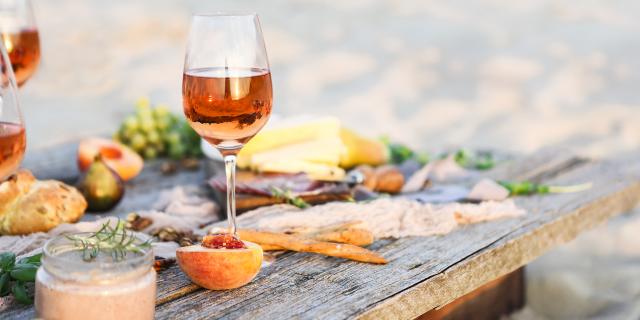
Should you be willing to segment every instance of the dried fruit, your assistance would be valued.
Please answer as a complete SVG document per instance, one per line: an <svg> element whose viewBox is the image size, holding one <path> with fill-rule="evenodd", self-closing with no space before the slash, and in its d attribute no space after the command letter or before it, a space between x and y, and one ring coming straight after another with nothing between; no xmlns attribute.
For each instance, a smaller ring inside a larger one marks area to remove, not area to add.
<svg viewBox="0 0 640 320"><path fill-rule="evenodd" d="M172 161L166 161L161 164L160 171L165 175L169 175L174 174L177 170L177 165Z"/></svg>
<svg viewBox="0 0 640 320"><path fill-rule="evenodd" d="M154 265L154 269L158 272L165 270L174 264L175 264L176 260L177 259L171 258L165 258L156 256L155 258Z"/></svg>
<svg viewBox="0 0 640 320"><path fill-rule="evenodd" d="M182 246L187 246L200 241L200 238L191 231L178 231L173 228L169 227L165 227L156 230L151 234L160 240L164 242L169 241L178 242Z"/></svg>
<svg viewBox="0 0 640 320"><path fill-rule="evenodd" d="M125 227L132 230L136 231L140 231L145 229L150 226L153 222L151 219L145 217L141 217L141 216L134 212L128 215L126 219L126 223Z"/></svg>
<svg viewBox="0 0 640 320"><path fill-rule="evenodd" d="M196 158L186 158L182 160L181 161L181 166L186 169L189 170L196 170L198 169L200 165L200 161Z"/></svg>
<svg viewBox="0 0 640 320"><path fill-rule="evenodd" d="M178 242L181 247L189 246L194 244L194 242L191 238L187 237L182 237Z"/></svg>

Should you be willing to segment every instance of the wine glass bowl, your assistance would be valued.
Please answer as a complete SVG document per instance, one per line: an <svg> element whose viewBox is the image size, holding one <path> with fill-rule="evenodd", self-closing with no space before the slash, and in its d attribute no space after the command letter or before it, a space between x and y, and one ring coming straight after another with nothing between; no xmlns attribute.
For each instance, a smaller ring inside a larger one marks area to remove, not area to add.
<svg viewBox="0 0 640 320"><path fill-rule="evenodd" d="M22 117L17 95L17 87L9 58L3 44L0 43L0 112L0 182L13 173L18 168L23 157L26 147L26 136Z"/></svg>
<svg viewBox="0 0 640 320"><path fill-rule="evenodd" d="M35 72L38 66L40 59L40 46L39 35L34 16L30 0L0 0L0 29L2 40L10 58L18 86L22 86Z"/></svg>
<svg viewBox="0 0 640 320"><path fill-rule="evenodd" d="M184 113L191 127L204 139L222 153L224 159L227 178L227 215L230 233L236 234L235 217L235 178L236 156L243 146L266 124L272 109L272 83L266 51L259 20L256 14L230 14L221 13L208 15L193 15L185 58L182 88Z"/></svg>
<svg viewBox="0 0 640 320"><path fill-rule="evenodd" d="M195 131L211 144L226 152L236 152L265 125L271 112L272 97L271 78L268 70L253 68L248 69L240 68L227 69L223 68L204 68L185 71L183 78L184 114Z"/></svg>

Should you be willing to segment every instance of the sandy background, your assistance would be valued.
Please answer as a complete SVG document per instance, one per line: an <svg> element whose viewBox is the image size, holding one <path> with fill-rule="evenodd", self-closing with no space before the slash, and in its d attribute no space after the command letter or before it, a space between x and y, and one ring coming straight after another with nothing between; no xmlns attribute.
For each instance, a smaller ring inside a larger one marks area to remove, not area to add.
<svg viewBox="0 0 640 320"><path fill-rule="evenodd" d="M386 134L419 148L436 149L447 146L494 147L525 153L546 145L567 145L600 157L640 149L640 1L559 1L553 0L491 1L351 0L347 1L295 0L255 1L218 1L34 0L42 41L43 58L40 70L20 92L26 121L30 149L91 134L111 133L139 96L147 96L180 112L180 84L186 33L192 11L247 10L260 13L274 78L276 112L284 116L307 113L336 115L351 127L372 135ZM640 318L640 216L636 214L622 217L539 259L528 268L529 307L514 318Z"/></svg>

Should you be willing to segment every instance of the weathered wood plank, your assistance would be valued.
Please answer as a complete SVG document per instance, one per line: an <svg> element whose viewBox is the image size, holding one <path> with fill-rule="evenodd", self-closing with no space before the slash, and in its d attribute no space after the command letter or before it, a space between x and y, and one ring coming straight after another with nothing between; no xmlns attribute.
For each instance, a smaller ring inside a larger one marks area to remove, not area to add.
<svg viewBox="0 0 640 320"><path fill-rule="evenodd" d="M282 257L270 267L265 269L255 281L246 287L227 292L201 291L167 303L158 307L158 317L165 318L177 313L190 318L221 317L235 318L276 317L313 318L349 318L361 315L368 318L412 318L448 302L499 276L512 271L538 256L556 244L570 240L579 232L613 215L629 209L635 205L640 197L640 169L613 164L589 164L575 160L558 161L556 165L529 175L527 177L559 177L551 180L566 183L589 179L594 181L595 187L587 193L521 198L518 203L529 210L529 214L521 218L469 226L442 237L413 238L380 241L372 246L392 262L385 266L372 266L305 254L290 254ZM468 264L473 272L458 269ZM554 159L539 162L546 165ZM601 208L607 212L598 214ZM575 219L581 219L582 223L576 223ZM426 285L430 290L420 289ZM559 173L568 169L568 174ZM565 169L557 170L558 165Z"/></svg>
<svg viewBox="0 0 640 320"><path fill-rule="evenodd" d="M203 194L209 193L209 188L205 186L205 181L208 176L207 172L211 172L213 164L203 161L197 171L181 170L175 174L169 175L163 175L160 170L161 161L147 161L141 174L135 179L127 183L125 196L119 205L110 212L99 214L87 213L83 219L90 220L103 216L117 216L124 217L128 212L147 209L155 202L160 192L178 185L195 185L200 187L196 192ZM77 143L70 143L29 152L21 167L31 170L40 179L58 179L74 185L79 175L76 162L76 154ZM201 289L186 279L177 266L173 266L162 272L158 279L158 292L157 303L160 304L165 302ZM0 319L5 317L9 319L32 319L36 316L32 307L16 305L11 309L0 314Z"/></svg>
<svg viewBox="0 0 640 320"><path fill-rule="evenodd" d="M536 174L542 172L557 172L559 168L567 168L566 164L576 162L576 158L569 153L543 150L542 152L534 154L526 158L521 158L520 161L513 161L504 164L490 172L489 175L502 178L509 177L510 174L515 176L515 173L521 174L526 174L528 169ZM254 221L245 219L241 216L240 221L245 226L252 226ZM516 179L534 178L532 174L528 176L519 176L513 178ZM179 270L169 270L166 272L179 272ZM183 285L179 281L175 283L178 286ZM546 170L539 170L540 166L546 168ZM179 279L181 274L174 278ZM183 281L188 281L188 279L183 279Z"/></svg>
<svg viewBox="0 0 640 320"><path fill-rule="evenodd" d="M416 318L416 320L465 320L469 319L480 320L490 320L499 319L521 309L525 303L525 268L522 267L513 272L484 284L478 288L446 305L441 308L432 310Z"/></svg>
<svg viewBox="0 0 640 320"><path fill-rule="evenodd" d="M174 265L166 270L162 271L158 274L157 285L157 293L156 306L186 295L196 291L203 290L202 288L190 282L182 273L177 265ZM0 312L0 319L11 319L15 320L28 319L34 319L36 316L34 308L30 306L14 304L10 310Z"/></svg>
<svg viewBox="0 0 640 320"><path fill-rule="evenodd" d="M557 244L571 239L582 230L632 206L640 196L638 185L640 168L588 163L583 159L556 150L542 152L530 157L505 164L492 171L490 176L502 179L530 179L544 181L570 182L574 179L581 180L587 171L597 184L588 194L565 195L523 198L518 201L531 212L526 217L470 226L443 237L411 238L378 241L371 247L392 261L387 266L374 266L308 254L288 253L280 256L276 262L262 271L253 283L240 289L223 292L199 291L175 266L163 272L159 281L157 318L210 318L225 317L229 318L282 317L315 318L385 317L394 315L400 318L414 317L450 301L497 277L515 269ZM129 188L123 203L114 211L121 214L134 210L146 208L152 203L160 190L179 184L202 184L206 176L203 169L167 177L158 175L158 164L150 163ZM59 166L75 169L75 161L70 161L69 152L65 158L55 156L45 161L25 161L25 167L33 168L39 177L61 178ZM20 308L5 314L11 318L33 318L33 309ZM600 213L599 208L608 208L607 213ZM66 174L67 179L76 179L72 175ZM242 224L252 224L240 218ZM570 229L564 226L571 222Z"/></svg>
<svg viewBox="0 0 640 320"><path fill-rule="evenodd" d="M529 213L522 228L518 228L499 238L495 242L426 281L389 299L382 300L370 310L359 316L365 319L394 318L399 319L412 318L432 309L444 305L488 281L512 271L536 258L555 246L573 239L581 232L589 229L612 216L629 210L636 206L640 198L640 166L636 164L620 164L604 163L596 165L582 167L550 181L560 183L573 183L590 179L595 185L593 189L585 193L524 198L519 199L519 205L529 209Z"/></svg>

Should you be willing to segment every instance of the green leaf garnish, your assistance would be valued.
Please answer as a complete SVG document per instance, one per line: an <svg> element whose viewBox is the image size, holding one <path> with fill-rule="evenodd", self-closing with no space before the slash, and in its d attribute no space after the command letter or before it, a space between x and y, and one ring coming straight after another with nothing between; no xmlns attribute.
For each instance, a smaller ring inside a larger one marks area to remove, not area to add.
<svg viewBox="0 0 640 320"><path fill-rule="evenodd" d="M271 192L272 196L285 201L287 203L295 206L299 208L306 208L310 206L305 200L297 196L293 195L292 190L284 190L278 187L271 187Z"/></svg>
<svg viewBox="0 0 640 320"><path fill-rule="evenodd" d="M541 184L537 184L529 181L512 182L506 181L498 181L499 184L506 188L509 192L511 196L520 195L546 194L553 193L571 193L584 191L589 189L592 187L592 183L586 183L574 185L564 186L553 186Z"/></svg>
<svg viewBox="0 0 640 320"><path fill-rule="evenodd" d="M493 154L489 152L471 152L465 149L459 149L454 155L454 159L459 166L466 168L480 170L488 170L494 167L496 163L493 157Z"/></svg>
<svg viewBox="0 0 640 320"><path fill-rule="evenodd" d="M21 281L27 282L31 282L35 281L36 273L39 266L31 264L16 264L11 272L10 271L10 276L14 279Z"/></svg>
<svg viewBox="0 0 640 320"><path fill-rule="evenodd" d="M12 292L14 296L17 301L23 304L31 304L34 302L33 301L29 296L27 292L26 288L23 282L19 281L15 281L11 289Z"/></svg>
<svg viewBox="0 0 640 320"><path fill-rule="evenodd" d="M11 286L10 282L11 278L9 273L2 273L0 276L0 297L3 297L8 295L11 291Z"/></svg>
<svg viewBox="0 0 640 320"><path fill-rule="evenodd" d="M31 296L28 291L25 283L35 281L37 271L41 264L40 261L42 254L38 254L31 256L22 258L16 262L16 255L11 252L7 252L3 253L0 253L0 266L1 270L0 275L0 297L4 297L12 293L17 301L24 304L29 304L33 303Z"/></svg>
<svg viewBox="0 0 640 320"><path fill-rule="evenodd" d="M4 272L10 270L13 266L15 262L16 257L14 253L10 252L5 252L0 254L0 269Z"/></svg>
<svg viewBox="0 0 640 320"><path fill-rule="evenodd" d="M41 265L41 261L42 253L38 253L40 254L35 254L35 255L23 258L18 261L17 264L26 264Z"/></svg>
<svg viewBox="0 0 640 320"><path fill-rule="evenodd" d="M400 164L408 160L413 159L424 165L429 161L429 157L427 153L420 153L413 150L407 146L403 144L392 142L388 136L384 136L379 139L388 147L390 155L390 161L395 164Z"/></svg>

